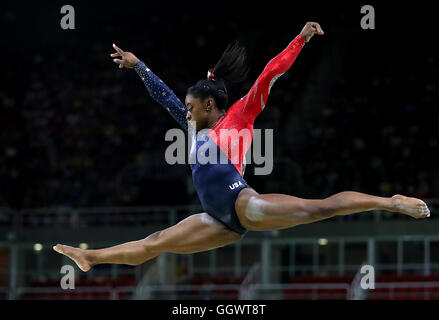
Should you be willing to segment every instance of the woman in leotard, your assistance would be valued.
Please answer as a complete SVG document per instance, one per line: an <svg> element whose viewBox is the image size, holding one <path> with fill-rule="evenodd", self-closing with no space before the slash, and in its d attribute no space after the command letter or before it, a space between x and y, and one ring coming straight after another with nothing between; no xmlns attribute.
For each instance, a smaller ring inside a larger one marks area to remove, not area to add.
<svg viewBox="0 0 439 320"><path fill-rule="evenodd" d="M193 139L190 157L196 160L191 166L194 184L205 212L192 215L173 226L154 233L143 239L101 249L81 249L59 244L53 247L55 251L72 258L81 270L87 271L94 265L107 263L116 264L138 265L165 252L180 253L184 254L204 251L224 246L240 240L248 230L261 231L283 229L318 221L336 216L374 210L384 210L401 213L417 218L429 217L430 213L426 203L419 199L397 195L390 197L381 197L350 191L341 192L324 199L304 199L282 194L260 194L249 186L243 178L244 166L244 155L250 144L255 118L265 107L271 89L275 81L289 69L304 46L314 34L323 35L323 31L318 23L308 21L298 36L279 54L269 62L248 93L229 107L226 83L239 82L245 78L248 70L245 63L245 50L237 44L230 45L213 69L209 69L207 79L201 80L188 89L184 105L174 94L149 68L133 54L122 50L113 44L116 53L111 54L119 68L133 68L140 76L152 98L164 107ZM200 150L210 150L203 155L217 161L200 161ZM227 137L229 130L238 134ZM225 132L226 138L231 143L223 143Z"/></svg>

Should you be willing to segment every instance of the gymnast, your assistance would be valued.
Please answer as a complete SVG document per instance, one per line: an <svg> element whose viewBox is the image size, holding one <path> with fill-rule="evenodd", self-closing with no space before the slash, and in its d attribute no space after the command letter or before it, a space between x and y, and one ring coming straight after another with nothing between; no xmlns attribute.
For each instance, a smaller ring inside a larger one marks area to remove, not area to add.
<svg viewBox="0 0 439 320"><path fill-rule="evenodd" d="M340 192L324 199L305 199L283 194L260 194L248 185L243 177L245 166L244 156L251 143L251 139L239 139L226 144L221 141L221 131L231 129L253 133L253 127L256 116L265 108L270 91L275 81L290 68L305 45L315 34L321 35L325 34L317 22L307 22L299 34L290 42L286 48L268 63L247 94L230 105L226 84L243 82L248 73L245 49L235 42L229 45L215 66L208 71L207 78L199 81L187 90L184 105L176 96L149 68L132 53L124 51L113 44L116 53L111 54L113 61L121 68L134 69L140 77L152 98L164 107L190 136L193 141L190 155L197 159L199 150L217 150L216 159L227 157L228 161L211 161L204 164L197 160L191 165L193 182L203 208L205 212L191 215L173 226L153 233L143 239L101 249L84 249L58 244L52 248L56 251L70 258L85 272L97 264L115 264L138 265L165 252L180 254L189 254L213 249L231 244L240 240L248 230L257 231L278 230L323 220L337 216L375 210L383 210L405 214L417 219L429 217L430 212L425 202L418 199L397 194L390 197L382 197L351 191Z"/></svg>

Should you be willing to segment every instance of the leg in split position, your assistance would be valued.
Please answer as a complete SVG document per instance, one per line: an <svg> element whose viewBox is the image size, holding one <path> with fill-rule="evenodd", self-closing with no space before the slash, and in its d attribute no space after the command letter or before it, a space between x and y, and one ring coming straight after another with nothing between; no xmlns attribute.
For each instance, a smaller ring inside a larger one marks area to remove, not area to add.
<svg viewBox="0 0 439 320"><path fill-rule="evenodd" d="M250 188L246 188L241 191L236 202L235 208L241 223L245 228L256 231L281 229L293 227L302 224L310 223L322 220L336 216L374 210L383 210L402 213L417 219L429 217L430 212L425 202L419 199L397 195L390 197L380 197L352 191L347 191L338 193L325 199L317 200L303 199L292 196L281 194L259 194L254 190Z"/></svg>
<svg viewBox="0 0 439 320"><path fill-rule="evenodd" d="M206 213L191 215L177 224L161 231L156 232L143 239L126 243L112 247L94 250L84 250L64 245L58 244L53 247L54 250L71 258L78 266L83 271L87 271L93 266L99 264L118 264L137 265L155 257L162 253L167 252L185 254L198 252L212 249L224 246L240 240L243 236L226 228L224 225L217 221Z"/></svg>

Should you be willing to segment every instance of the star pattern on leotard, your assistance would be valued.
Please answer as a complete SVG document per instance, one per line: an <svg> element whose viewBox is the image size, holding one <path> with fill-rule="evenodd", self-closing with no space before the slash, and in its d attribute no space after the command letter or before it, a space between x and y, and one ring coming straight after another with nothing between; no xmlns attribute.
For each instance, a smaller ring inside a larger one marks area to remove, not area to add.
<svg viewBox="0 0 439 320"><path fill-rule="evenodd" d="M171 89L168 88L160 78L159 78L148 68L145 65L142 61L139 61L134 67L135 70L139 75L152 98L163 106L184 129L187 130L188 125L186 117L187 113L187 109L184 105L176 96Z"/></svg>

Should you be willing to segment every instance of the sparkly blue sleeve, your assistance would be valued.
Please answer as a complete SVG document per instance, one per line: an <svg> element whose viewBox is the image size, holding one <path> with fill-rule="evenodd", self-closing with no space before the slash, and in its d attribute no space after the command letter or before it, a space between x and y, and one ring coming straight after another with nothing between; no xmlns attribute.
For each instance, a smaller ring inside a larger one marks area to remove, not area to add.
<svg viewBox="0 0 439 320"><path fill-rule="evenodd" d="M186 132L188 128L188 126L186 117L187 113L187 109L183 103L179 100L172 90L167 87L163 81L159 78L140 60L134 67L135 71L139 74L147 89L152 98L168 110L168 111Z"/></svg>

